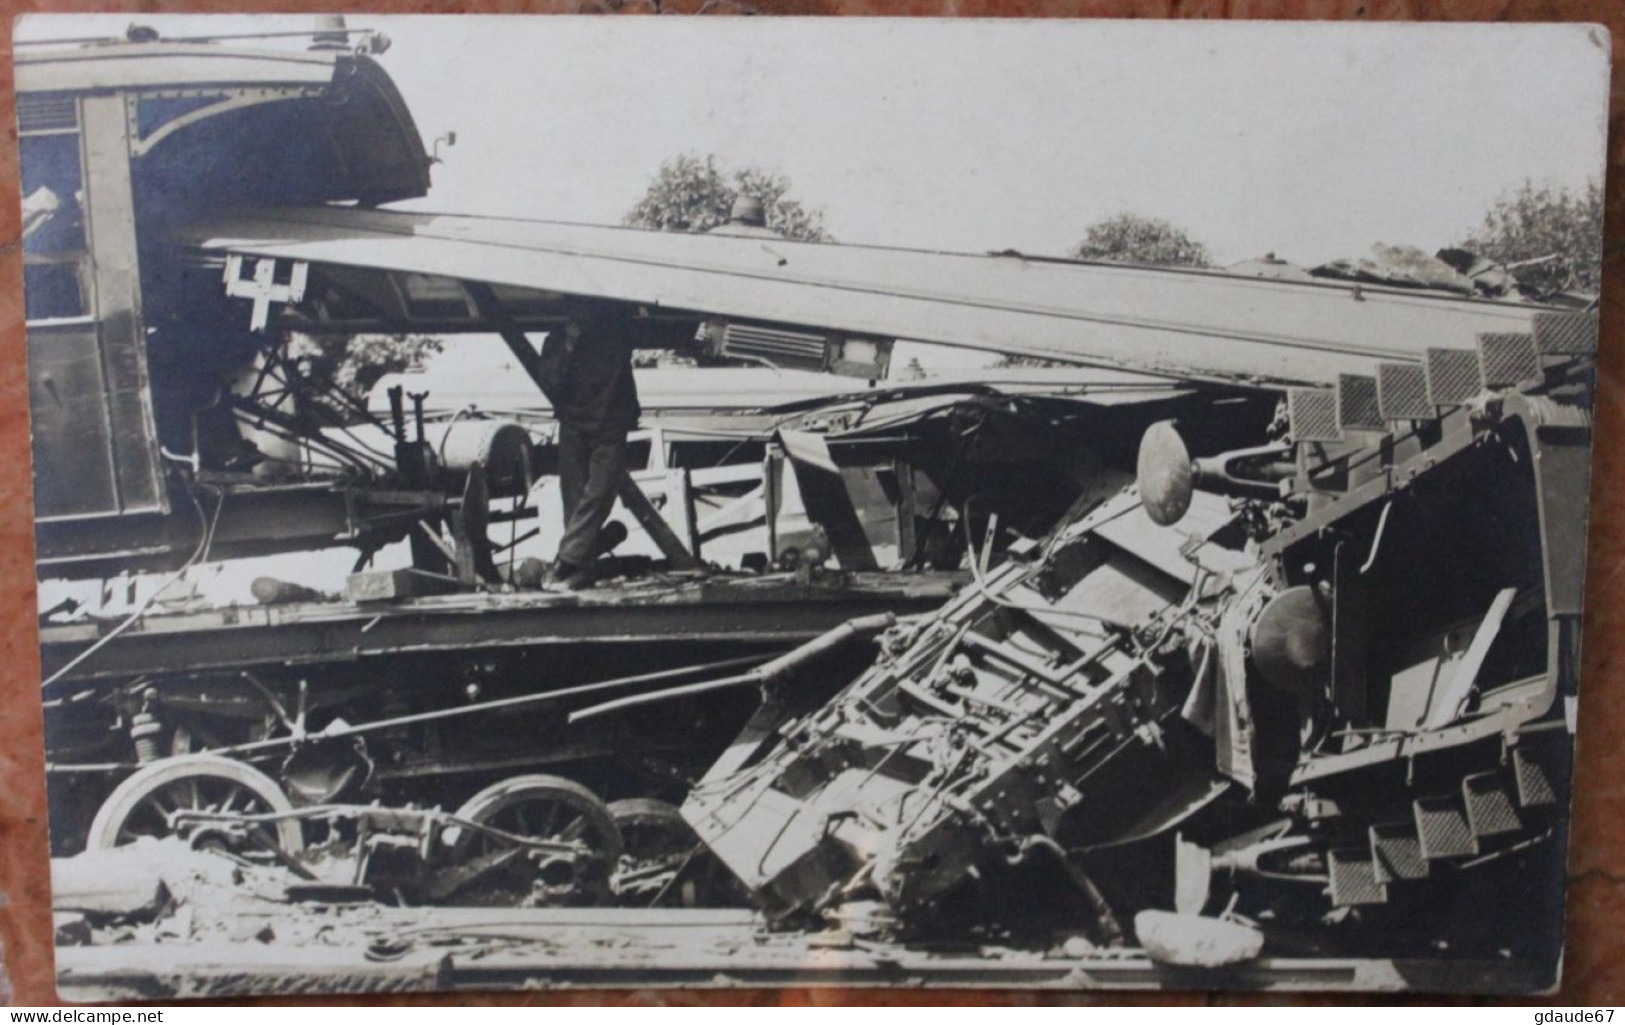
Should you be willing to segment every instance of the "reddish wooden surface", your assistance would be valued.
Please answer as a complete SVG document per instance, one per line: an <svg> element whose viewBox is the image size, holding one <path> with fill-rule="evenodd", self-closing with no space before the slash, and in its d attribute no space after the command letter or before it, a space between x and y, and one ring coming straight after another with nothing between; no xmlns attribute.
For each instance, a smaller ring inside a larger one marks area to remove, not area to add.
<svg viewBox="0 0 1625 1025"><path fill-rule="evenodd" d="M1625 1002L1625 574L1625 391L1625 257L1625 78L1625 5L1616 0L755 0L664 0L665 13L729 13L990 17L1082 17L1599 22L1612 30L1615 70L1609 126L1607 240L1583 688L1571 855L1566 957L1562 991L1531 1004L1616 1004ZM44 800L32 559L31 504L22 317L15 118L10 65L11 16L30 11L132 11L132 15L232 9L240 12L547 13L648 12L651 0L555 0L549 3L520 0L369 0L239 0L227 6L195 0L37 3L8 1L0 33L0 120L7 132L0 154L0 895L0 949L15 1004L53 1003ZM1153 996L966 991L795 989L732 991L610 991L374 999L331 999L334 1005L365 1003L542 1005L563 1003L708 1004L1154 1003L1347 1003L1351 998L1163 993Z"/></svg>

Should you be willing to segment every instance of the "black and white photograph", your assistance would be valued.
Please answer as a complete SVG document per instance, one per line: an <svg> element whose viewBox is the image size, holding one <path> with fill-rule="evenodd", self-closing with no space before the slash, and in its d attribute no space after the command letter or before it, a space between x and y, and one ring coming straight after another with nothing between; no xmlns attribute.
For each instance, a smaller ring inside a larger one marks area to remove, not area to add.
<svg viewBox="0 0 1625 1025"><path fill-rule="evenodd" d="M609 986L863 986L1539 993L1558 985L1579 681L1611 41L1599 26L720 18L41 14L18 19L14 43L44 729L58 992L75 1001Z"/></svg>

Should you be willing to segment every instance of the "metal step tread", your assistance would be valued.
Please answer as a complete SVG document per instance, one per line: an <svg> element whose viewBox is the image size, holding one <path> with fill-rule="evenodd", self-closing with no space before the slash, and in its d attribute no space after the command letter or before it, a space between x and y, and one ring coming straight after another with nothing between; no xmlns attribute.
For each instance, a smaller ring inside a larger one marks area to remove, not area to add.
<svg viewBox="0 0 1625 1025"><path fill-rule="evenodd" d="M1413 803L1413 813L1422 856L1428 860L1474 856L1478 853L1477 844L1471 831L1461 801L1453 797L1420 798Z"/></svg>
<svg viewBox="0 0 1625 1025"><path fill-rule="evenodd" d="M1429 864L1422 852L1420 839L1412 822L1373 824L1369 829L1370 842L1377 881L1384 883L1405 880L1427 879L1430 871Z"/></svg>
<svg viewBox="0 0 1625 1025"><path fill-rule="evenodd" d="M1515 748L1512 755L1519 807L1527 808L1540 807L1558 803L1556 791L1544 766L1535 757L1528 755L1520 749Z"/></svg>
<svg viewBox="0 0 1625 1025"><path fill-rule="evenodd" d="M1474 837L1490 837L1519 831L1522 826L1507 780L1501 772L1492 771L1462 777L1462 794L1469 827Z"/></svg>
<svg viewBox="0 0 1625 1025"><path fill-rule="evenodd" d="M1331 901L1334 906L1381 904L1387 901L1387 886L1377 878L1375 861L1369 849L1350 848L1327 851Z"/></svg>

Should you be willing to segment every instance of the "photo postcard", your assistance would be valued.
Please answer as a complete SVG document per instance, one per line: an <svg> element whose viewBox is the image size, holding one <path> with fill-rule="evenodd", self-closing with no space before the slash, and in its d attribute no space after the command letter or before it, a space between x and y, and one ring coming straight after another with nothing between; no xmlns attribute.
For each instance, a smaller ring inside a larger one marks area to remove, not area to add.
<svg viewBox="0 0 1625 1025"><path fill-rule="evenodd" d="M523 17L26 15L15 46L39 613L58 983L67 1000L576 986L859 985L1540 992L1558 983L1579 668L1600 262L1609 38L1591 25L1387 25Z"/></svg>

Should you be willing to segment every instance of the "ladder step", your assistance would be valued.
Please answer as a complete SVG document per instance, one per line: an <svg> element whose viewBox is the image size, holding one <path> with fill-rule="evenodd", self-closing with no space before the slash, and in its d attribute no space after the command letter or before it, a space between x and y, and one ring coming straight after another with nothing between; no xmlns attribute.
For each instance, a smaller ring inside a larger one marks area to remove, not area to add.
<svg viewBox="0 0 1625 1025"><path fill-rule="evenodd" d="M1326 852L1326 868L1332 884L1332 904L1337 907L1347 907L1354 904L1388 904L1388 888L1378 881L1376 861L1371 857L1371 850L1351 847L1343 850Z"/></svg>
<svg viewBox="0 0 1625 1025"><path fill-rule="evenodd" d="M1294 440L1301 443L1341 441L1343 436L1338 421L1338 393L1331 389L1293 388L1288 390L1288 409Z"/></svg>
<svg viewBox="0 0 1625 1025"><path fill-rule="evenodd" d="M1539 807L1557 803L1556 792L1544 767L1534 758L1528 755L1520 748L1514 748L1512 755L1519 805L1525 808Z"/></svg>
<svg viewBox="0 0 1625 1025"><path fill-rule="evenodd" d="M1460 405L1469 402L1482 391L1479 360L1476 350L1465 350L1430 348L1425 351L1425 374L1429 401L1436 406Z"/></svg>
<svg viewBox="0 0 1625 1025"><path fill-rule="evenodd" d="M1551 311L1535 313L1533 319L1533 334L1541 352L1545 354L1565 354L1588 355L1595 354L1598 349L1598 316L1592 312Z"/></svg>
<svg viewBox="0 0 1625 1025"><path fill-rule="evenodd" d="M1448 797L1421 798L1413 803L1413 810L1421 854L1427 860L1473 856L1479 852L1461 803L1457 799Z"/></svg>
<svg viewBox="0 0 1625 1025"><path fill-rule="evenodd" d="M1468 825L1474 837L1494 836L1518 831L1522 826L1514 802L1502 774L1493 771L1464 777L1462 782L1463 802L1466 810Z"/></svg>
<svg viewBox="0 0 1625 1025"><path fill-rule="evenodd" d="M1417 364L1397 363L1378 363L1377 368L1377 389L1380 411L1384 420L1432 420L1438 412L1428 400L1425 368Z"/></svg>
<svg viewBox="0 0 1625 1025"><path fill-rule="evenodd" d="M1378 381L1374 376L1339 374L1336 387L1337 401L1337 421L1340 431L1360 430L1381 431L1386 428L1379 405Z"/></svg>
<svg viewBox="0 0 1625 1025"><path fill-rule="evenodd" d="M1477 340L1481 379L1487 387L1513 386L1541 381L1543 374L1540 355L1533 333L1486 333L1478 336Z"/></svg>
<svg viewBox="0 0 1625 1025"><path fill-rule="evenodd" d="M1430 870L1428 861L1423 857L1420 840L1412 823L1373 824L1369 830L1375 873L1378 882L1386 883L1398 880L1417 880L1427 878Z"/></svg>

